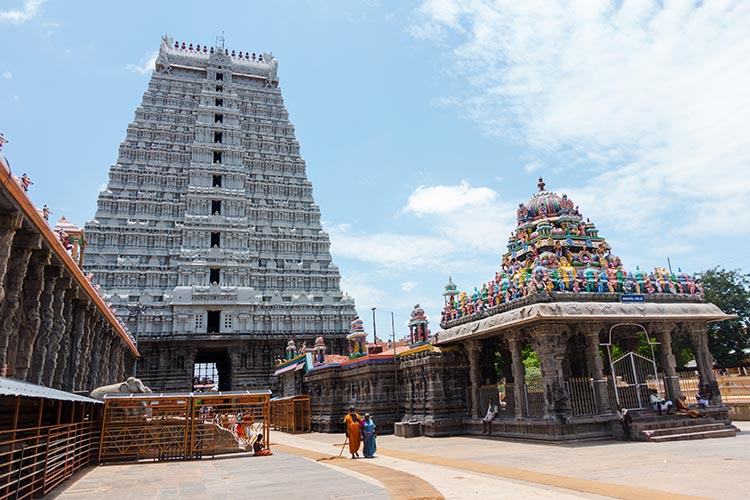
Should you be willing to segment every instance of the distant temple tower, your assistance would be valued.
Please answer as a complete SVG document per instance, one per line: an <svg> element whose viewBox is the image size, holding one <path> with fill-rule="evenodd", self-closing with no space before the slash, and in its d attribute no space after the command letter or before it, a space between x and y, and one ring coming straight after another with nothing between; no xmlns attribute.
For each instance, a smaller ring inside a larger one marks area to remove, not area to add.
<svg viewBox="0 0 750 500"><path fill-rule="evenodd" d="M86 266L138 340L143 359L138 364L138 377L155 390L189 390L195 363L216 363L220 390L268 387L275 353L284 352L287 338L294 337L301 342L325 335L333 352L344 350L349 322L355 315L353 300L341 292L339 270L332 262L328 235L322 231L320 216L278 84L277 61L272 55L228 51L221 42L214 47L182 44L164 36L148 87L122 142L116 164L111 167L107 187L100 193L95 218L86 224L87 252Z"/></svg>

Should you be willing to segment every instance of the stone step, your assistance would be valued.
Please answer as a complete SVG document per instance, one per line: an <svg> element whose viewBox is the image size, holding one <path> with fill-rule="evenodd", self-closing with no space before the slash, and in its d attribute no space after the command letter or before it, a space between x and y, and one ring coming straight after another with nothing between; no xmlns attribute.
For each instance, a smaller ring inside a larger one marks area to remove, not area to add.
<svg viewBox="0 0 750 500"><path fill-rule="evenodd" d="M653 429L642 430L640 431L650 438L657 437L689 433L706 432L726 429L725 425L721 423L711 423L705 424L696 422L696 425L672 427Z"/></svg>
<svg viewBox="0 0 750 500"><path fill-rule="evenodd" d="M687 416L681 416L673 418L666 417L659 421L640 422L634 422L631 424L631 428L637 431L673 428L680 427L685 428L698 425L721 424L721 422L717 422L711 418L703 418L693 419Z"/></svg>
<svg viewBox="0 0 750 500"><path fill-rule="evenodd" d="M652 437L648 439L648 441L655 442L664 442L686 440L729 437L735 437L736 433L735 429L723 429L721 430L702 432L678 434L663 436Z"/></svg>

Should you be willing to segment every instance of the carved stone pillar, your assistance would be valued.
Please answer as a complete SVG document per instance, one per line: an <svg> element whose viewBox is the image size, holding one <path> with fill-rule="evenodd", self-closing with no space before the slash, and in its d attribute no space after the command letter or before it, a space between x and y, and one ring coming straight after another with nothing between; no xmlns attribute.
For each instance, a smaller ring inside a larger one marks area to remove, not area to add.
<svg viewBox="0 0 750 500"><path fill-rule="evenodd" d="M112 348L117 335L110 326L107 330L102 357L100 364L102 373L99 381L96 386L106 385L111 384L116 382L113 377L114 373L112 359Z"/></svg>
<svg viewBox="0 0 750 500"><path fill-rule="evenodd" d="M44 367L44 360L47 355L55 321L55 307L56 293L58 293L57 283L62 275L62 267L54 265L49 265L45 270L45 281L42 294L40 300L40 311L41 321L38 334L35 340L31 360L31 368L27 380L33 383L38 384L42 383Z"/></svg>
<svg viewBox="0 0 750 500"><path fill-rule="evenodd" d="M683 325L683 330L687 333L695 354L697 367L699 372L700 382L702 387L707 385L712 393L711 404L717 406L722 405L722 400L715 374L713 370L714 359L711 354L708 346L707 325L704 323L687 323Z"/></svg>
<svg viewBox="0 0 750 500"><path fill-rule="evenodd" d="M82 390L92 389L86 385L90 369L92 346L92 340L94 336L94 327L98 310L94 304L89 303L85 313L84 320L83 334L81 338L80 349L80 359L77 367L75 379L75 385Z"/></svg>
<svg viewBox="0 0 750 500"><path fill-rule="evenodd" d="M24 215L14 212L12 213L4 213L0 214L0 305L5 297L5 282L11 251L12 245L16 231L21 225Z"/></svg>
<svg viewBox="0 0 750 500"><path fill-rule="evenodd" d="M86 376L85 386L92 390L97 387L97 383L101 370L100 365L104 346L103 329L104 323L104 319L101 314L97 314L96 320L94 323L93 333L89 342L91 346L90 355L90 360Z"/></svg>
<svg viewBox="0 0 750 500"><path fill-rule="evenodd" d="M78 302L79 289L77 283L71 281L72 288L68 289L63 297L64 304L63 317L63 330L60 339L60 343L54 365L53 386L57 388L62 388L65 379L69 370L70 348L71 350L74 311Z"/></svg>
<svg viewBox="0 0 750 500"><path fill-rule="evenodd" d="M472 401L472 408L471 415L474 417L481 417L481 408L479 408L480 394L480 375L479 358L481 350L481 345L479 341L473 340L465 342L464 346L467 350L470 366L471 395Z"/></svg>
<svg viewBox="0 0 750 500"><path fill-rule="evenodd" d="M653 333L660 346L659 350L660 354L660 363L664 374L667 393L668 398L673 399L683 396L679 382L679 378L676 371L676 361L672 349L672 332L675 325L672 323L653 323L649 325L649 332Z"/></svg>
<svg viewBox="0 0 750 500"><path fill-rule="evenodd" d="M8 364L12 369L13 377L19 380L28 380L34 346L41 324L41 305L40 301L45 285L45 270L50 261L51 253L45 247L32 253L24 282L22 295L23 297L21 318L16 342L15 359L12 359L10 348Z"/></svg>
<svg viewBox="0 0 750 500"><path fill-rule="evenodd" d="M11 354L10 344L15 341L19 326L20 320L21 293L32 252L41 248L41 235L22 231L17 231L14 236L10 255L7 266L13 272L6 272L5 287L5 296L0 309L0 349L0 376L6 376L9 358Z"/></svg>
<svg viewBox="0 0 750 500"><path fill-rule="evenodd" d="M39 383L57 388L61 387L54 384L54 378L56 365L63 336L66 330L66 318L64 313L66 305L66 296L71 288L71 280L68 276L58 279L53 294L53 321L45 356L41 360L42 366L40 382Z"/></svg>
<svg viewBox="0 0 750 500"><path fill-rule="evenodd" d="M523 363L523 359L522 352L524 343L520 336L513 336L508 338L509 349L511 354L511 367L513 378L513 392L515 417L519 420L525 416L525 367Z"/></svg>
<svg viewBox="0 0 750 500"><path fill-rule="evenodd" d="M599 335L603 328L603 324L599 323L583 323L578 325L578 329L584 336L586 344L586 357L588 366L593 382L594 395L597 406L598 413L603 414L607 414L612 413L612 406L609 397L606 377L604 377L603 362L600 352L600 339Z"/></svg>
<svg viewBox="0 0 750 500"><path fill-rule="evenodd" d="M534 348L540 359L542 377L545 390L545 399L544 418L549 420L558 419L564 422L570 415L570 397L565 383L564 362L566 355L567 326L558 324L544 325L533 327L529 331Z"/></svg>
<svg viewBox="0 0 750 500"><path fill-rule="evenodd" d="M85 332L87 303L82 300L77 300L74 305L70 333L70 347L65 370L63 385L64 390L71 391L78 390L80 387L76 385L77 379L77 375L81 365L82 342Z"/></svg>

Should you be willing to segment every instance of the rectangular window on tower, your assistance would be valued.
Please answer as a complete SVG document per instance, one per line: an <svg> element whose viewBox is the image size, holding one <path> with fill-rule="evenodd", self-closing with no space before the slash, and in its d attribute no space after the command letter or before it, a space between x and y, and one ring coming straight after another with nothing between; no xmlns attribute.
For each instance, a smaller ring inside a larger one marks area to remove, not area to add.
<svg viewBox="0 0 750 500"><path fill-rule="evenodd" d="M220 233L218 232L212 232L211 235L211 240L210 247L212 248L217 247L217 248L221 246L220 243L221 243L220 238Z"/></svg>
<svg viewBox="0 0 750 500"><path fill-rule="evenodd" d="M219 107L223 107L223 99L221 98L216 98L215 101L215 106Z"/></svg>
<svg viewBox="0 0 750 500"><path fill-rule="evenodd" d="M215 114L215 123L223 123L223 115L221 114Z"/></svg>
<svg viewBox="0 0 750 500"><path fill-rule="evenodd" d="M213 163L222 163L222 152L218 151L213 151Z"/></svg>
<svg viewBox="0 0 750 500"><path fill-rule="evenodd" d="M232 328L232 315L230 314L226 314L225 312L224 319L224 329L227 330L231 330Z"/></svg>
<svg viewBox="0 0 750 500"><path fill-rule="evenodd" d="M203 328L203 315L201 314L196 314L195 317L195 328L196 332L201 332Z"/></svg>
<svg viewBox="0 0 750 500"><path fill-rule="evenodd" d="M214 215L220 215L221 213L221 201L219 200L212 200L211 203L211 214Z"/></svg>
<svg viewBox="0 0 750 500"><path fill-rule="evenodd" d="M220 175L213 175L212 178L212 186L215 187L222 187L222 176Z"/></svg>
<svg viewBox="0 0 750 500"><path fill-rule="evenodd" d="M221 85L216 85L216 89L215 87L216 92L223 92L223 86Z"/></svg>
<svg viewBox="0 0 750 500"><path fill-rule="evenodd" d="M221 132L214 132L214 143L222 143L223 141L223 133Z"/></svg>
<svg viewBox="0 0 750 500"><path fill-rule="evenodd" d="M210 284L217 284L217 286L220 282L220 269L218 268L211 268L210 271L210 276L209 280Z"/></svg>
<svg viewBox="0 0 750 500"><path fill-rule="evenodd" d="M223 81L223 73L216 73L216 80L219 81Z"/></svg>
<svg viewBox="0 0 750 500"><path fill-rule="evenodd" d="M207 311L207 333L220 333L220 311Z"/></svg>

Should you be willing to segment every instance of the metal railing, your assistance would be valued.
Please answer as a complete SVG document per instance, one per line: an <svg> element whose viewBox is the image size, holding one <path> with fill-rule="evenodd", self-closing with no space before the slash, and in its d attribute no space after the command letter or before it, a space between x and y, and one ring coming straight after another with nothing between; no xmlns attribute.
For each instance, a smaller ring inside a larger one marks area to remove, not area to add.
<svg viewBox="0 0 750 500"><path fill-rule="evenodd" d="M271 400L271 426L276 430L292 433L311 431L311 416L310 409L311 397L304 395L297 395Z"/></svg>
<svg viewBox="0 0 750 500"><path fill-rule="evenodd" d="M256 392L146 396L106 397L99 453L99 461L154 459L152 460L181 460L219 454L250 450L260 434L264 436L264 443L268 447L270 424L270 390Z"/></svg>
<svg viewBox="0 0 750 500"><path fill-rule="evenodd" d="M544 416L545 404L545 393L544 384L541 382L530 383L524 384L524 415L531 418L540 418Z"/></svg>
<svg viewBox="0 0 750 500"><path fill-rule="evenodd" d="M82 468L95 462L101 429L100 422L87 421L83 422L0 431L0 496L0 500L13 499L25 499L45 495L56 486Z"/></svg>
<svg viewBox="0 0 750 500"><path fill-rule="evenodd" d="M595 395L594 383L593 379L588 377L581 378L571 378L566 381L566 385L570 398L570 406L572 415L576 416L598 414L598 408Z"/></svg>

